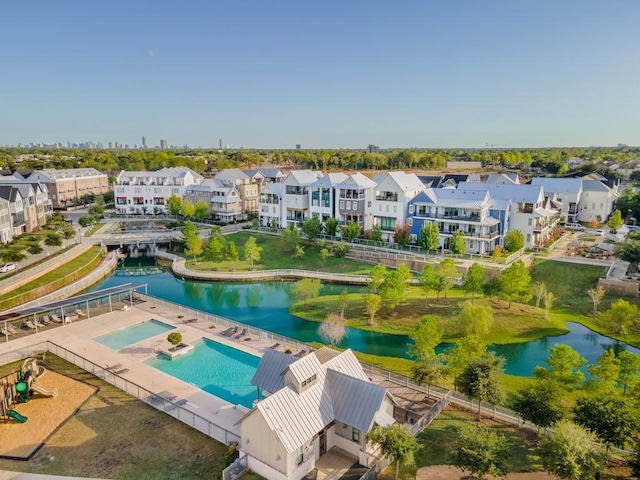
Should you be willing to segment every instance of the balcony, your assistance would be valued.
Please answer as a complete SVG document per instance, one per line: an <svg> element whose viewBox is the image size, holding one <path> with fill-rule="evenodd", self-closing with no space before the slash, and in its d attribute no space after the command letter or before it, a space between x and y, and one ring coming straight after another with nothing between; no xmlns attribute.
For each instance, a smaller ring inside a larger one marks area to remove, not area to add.
<svg viewBox="0 0 640 480"><path fill-rule="evenodd" d="M482 239L493 240L499 237L499 232L495 231L487 233L469 232L462 231L465 238L476 239ZM449 231L445 230L439 233L446 236L453 236L456 231L454 230ZM457 230L460 231L462 230Z"/></svg>
<svg viewBox="0 0 640 480"><path fill-rule="evenodd" d="M482 221L480 215L453 215L429 213L417 211L414 215L415 217L435 219L454 220L478 222Z"/></svg>
<svg viewBox="0 0 640 480"><path fill-rule="evenodd" d="M376 197L374 198L378 201L382 201L397 202L398 200L398 194L395 192L376 192Z"/></svg>

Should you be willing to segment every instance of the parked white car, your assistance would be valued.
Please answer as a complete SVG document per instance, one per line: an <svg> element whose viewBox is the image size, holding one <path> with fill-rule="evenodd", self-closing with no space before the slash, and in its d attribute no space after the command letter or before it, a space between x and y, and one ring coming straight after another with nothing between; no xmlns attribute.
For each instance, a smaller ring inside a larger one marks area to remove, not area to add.
<svg viewBox="0 0 640 480"><path fill-rule="evenodd" d="M1 265L0 266L0 273L4 273L17 269L17 264L13 263L6 263Z"/></svg>
<svg viewBox="0 0 640 480"><path fill-rule="evenodd" d="M603 236L605 233L603 229L600 229L596 230L596 236Z"/></svg>

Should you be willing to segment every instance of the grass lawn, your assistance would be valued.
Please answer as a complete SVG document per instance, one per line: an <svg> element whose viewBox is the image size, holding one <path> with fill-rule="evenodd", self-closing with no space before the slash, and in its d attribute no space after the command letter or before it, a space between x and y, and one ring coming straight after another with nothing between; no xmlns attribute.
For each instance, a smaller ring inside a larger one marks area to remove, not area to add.
<svg viewBox="0 0 640 480"><path fill-rule="evenodd" d="M376 326L369 326L363 295L356 293L349 295L349 304L345 313L348 326L368 330L391 334L411 335L416 323L425 315L432 315L438 320L439 328L445 332L443 341L451 341L464 336L460 329L457 319L460 311L459 302L470 299L468 294L457 288L449 291L448 298L435 299L432 294L426 303L423 292L418 287L410 287L407 300L393 311L384 308L376 315ZM568 332L563 319L552 316L550 320L545 320L543 312L530 305L513 303L510 309L508 303L491 300L476 295L475 303L481 305L491 305L494 316L494 323L491 331L485 339L487 343L503 344L525 342L551 335L558 335ZM340 302L338 296L323 296L308 301L306 307L301 303L294 304L290 309L290 313L307 320L322 322L329 313L340 311Z"/></svg>
<svg viewBox="0 0 640 480"><path fill-rule="evenodd" d="M46 360L40 361L46 368L98 387L98 393L82 406L78 413L59 429L29 462L0 459L0 470L9 470L39 474L135 480L144 479L206 479L219 478L223 468L222 461L227 447L204 435L170 416L159 411L73 365L47 352ZM20 362L0 366L0 376L20 367Z"/></svg>
<svg viewBox="0 0 640 480"><path fill-rule="evenodd" d="M356 261L329 256L323 265L319 260L317 247L308 244L304 244L305 253L303 257L295 258L288 252L282 250L279 236L268 235L251 232L240 231L225 236L227 242L234 241L242 259L234 264L228 261L216 262L210 262L199 259L197 263L193 263L193 258L187 258L186 267L195 270L240 271L249 271L251 267L248 261L244 261L244 251L243 246L250 236L255 236L257 245L263 248L260 261L254 264L254 270L295 269L338 273L368 275L373 265Z"/></svg>
<svg viewBox="0 0 640 480"><path fill-rule="evenodd" d="M92 226L85 234L85 237L89 237L93 235L95 233L106 224L103 222L101 223L97 223Z"/></svg>

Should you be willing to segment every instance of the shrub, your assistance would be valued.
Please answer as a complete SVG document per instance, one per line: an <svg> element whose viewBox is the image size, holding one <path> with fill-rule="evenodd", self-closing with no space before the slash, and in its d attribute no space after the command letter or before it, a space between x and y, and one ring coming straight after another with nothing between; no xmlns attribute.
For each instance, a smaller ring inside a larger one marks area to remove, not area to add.
<svg viewBox="0 0 640 480"><path fill-rule="evenodd" d="M168 334L167 339L168 342L175 346L179 345L182 341L182 336L183 335L178 332L172 332Z"/></svg>

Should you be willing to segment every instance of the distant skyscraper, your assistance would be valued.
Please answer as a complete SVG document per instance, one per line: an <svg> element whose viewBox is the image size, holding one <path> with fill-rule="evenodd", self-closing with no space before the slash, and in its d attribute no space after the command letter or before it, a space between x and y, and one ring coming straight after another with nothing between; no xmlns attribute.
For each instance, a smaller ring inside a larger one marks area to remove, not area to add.
<svg viewBox="0 0 640 480"><path fill-rule="evenodd" d="M370 153L379 153L379 147L375 145L371 144L369 144L367 148L367 152Z"/></svg>
<svg viewBox="0 0 640 480"><path fill-rule="evenodd" d="M160 148L162 149L166 149L168 148L168 144L166 139L161 139L160 142Z"/></svg>
<svg viewBox="0 0 640 480"><path fill-rule="evenodd" d="M295 147L296 150L301 150L302 147L301 144L296 144Z"/></svg>
<svg viewBox="0 0 640 480"><path fill-rule="evenodd" d="M145 136L142 136L142 148L147 148L146 140Z"/></svg>
<svg viewBox="0 0 640 480"><path fill-rule="evenodd" d="M223 146L223 141L221 137L219 140L219 149L222 150Z"/></svg>

